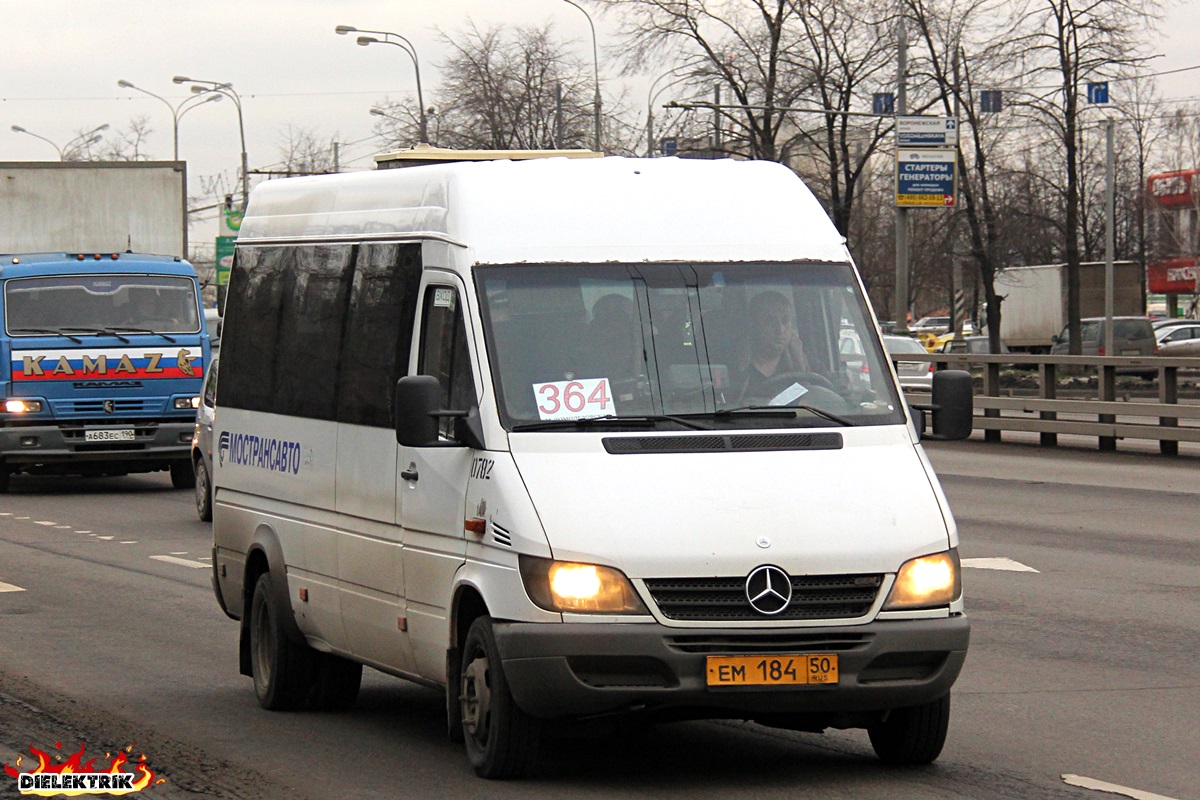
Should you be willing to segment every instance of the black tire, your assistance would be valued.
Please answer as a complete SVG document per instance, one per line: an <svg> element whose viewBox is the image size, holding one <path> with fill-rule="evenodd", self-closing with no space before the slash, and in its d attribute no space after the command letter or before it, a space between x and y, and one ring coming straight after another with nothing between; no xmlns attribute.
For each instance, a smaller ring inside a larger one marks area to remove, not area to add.
<svg viewBox="0 0 1200 800"><path fill-rule="evenodd" d="M10 484L10 473L9 468L3 465L0 465L0 495L8 492Z"/></svg>
<svg viewBox="0 0 1200 800"><path fill-rule="evenodd" d="M194 475L194 490L196 510L200 521L209 522L213 519L212 493L211 480L203 459L199 459L195 462Z"/></svg>
<svg viewBox="0 0 1200 800"><path fill-rule="evenodd" d="M171 462L170 467L170 473L172 484L175 489L185 489L194 487L195 475L190 459L178 459Z"/></svg>
<svg viewBox="0 0 1200 800"><path fill-rule="evenodd" d="M529 774L536 764L543 724L523 712L516 704L508 687L496 646L491 617L480 617L473 622L463 645L459 680L462 724L468 758L476 774L489 779L516 778Z"/></svg>
<svg viewBox="0 0 1200 800"><path fill-rule="evenodd" d="M363 665L332 654L313 652L314 661L313 682L310 700L314 710L339 712L348 710L354 705L360 689Z"/></svg>
<svg viewBox="0 0 1200 800"><path fill-rule="evenodd" d="M270 574L266 571L257 581L251 603L249 626L251 670L256 694L260 705L267 710L296 710L306 705L313 683L313 651L305 645L293 643L287 636L280 622L280 615L290 611L278 607Z"/></svg>
<svg viewBox="0 0 1200 800"><path fill-rule="evenodd" d="M455 744L465 744L465 739L462 720L462 706L460 701L461 691L461 656L460 651L456 650L448 654L447 663L446 709L447 737L449 741Z"/></svg>
<svg viewBox="0 0 1200 800"><path fill-rule="evenodd" d="M937 700L917 706L893 709L884 721L868 728L869 737L877 756L885 763L899 765L917 765L928 764L936 760L943 748L948 731L950 712L950 696L948 694Z"/></svg>

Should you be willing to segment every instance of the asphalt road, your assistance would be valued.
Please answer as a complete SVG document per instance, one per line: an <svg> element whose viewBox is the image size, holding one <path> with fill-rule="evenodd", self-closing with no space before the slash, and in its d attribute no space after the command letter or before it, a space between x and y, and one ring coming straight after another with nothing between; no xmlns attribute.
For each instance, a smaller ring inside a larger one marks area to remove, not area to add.
<svg viewBox="0 0 1200 800"><path fill-rule="evenodd" d="M940 761L927 768L895 770L879 765L863 732L788 733L744 723L703 722L562 738L552 743L541 776L522 782L483 782L473 776L459 747L444 739L441 694L368 671L358 706L347 714L277 714L258 709L249 680L236 674L236 624L221 615L209 588L207 526L195 520L189 492L173 491L165 475L84 481L14 478L11 492L0 497L0 762L11 764L32 745L66 757L86 743L87 757L107 760L121 748L145 755L159 780L143 797L298 798L305 800L390 797L701 798L1105 798L1097 786L1144 798L1200 798L1200 670L1199 459L1064 451L969 442L929 446L960 527L973 639L965 670L954 692L951 734ZM0 797L17 796L15 782L0 773ZM845 493L854 497L853 476L845 476Z"/></svg>

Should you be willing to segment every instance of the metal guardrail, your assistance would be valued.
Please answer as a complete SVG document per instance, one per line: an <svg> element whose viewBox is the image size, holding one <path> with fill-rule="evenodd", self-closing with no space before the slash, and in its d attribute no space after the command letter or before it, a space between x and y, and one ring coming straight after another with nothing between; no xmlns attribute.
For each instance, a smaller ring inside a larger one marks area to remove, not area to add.
<svg viewBox="0 0 1200 800"><path fill-rule="evenodd" d="M1157 439L1161 454L1177 455L1179 442L1200 443L1200 404L1189 404L1179 391L1180 372L1200 374L1200 358L1015 355L933 354L904 354L892 360L934 362L939 369L967 369L982 378L982 390L975 390L975 429L984 431L985 441L999 442L1003 431L1038 432L1042 446L1057 446L1059 434L1097 436L1100 451L1115 451L1118 439ZM1001 385L1003 368L1024 368L1037 374L1037 389ZM1058 397L1069 390L1059 386L1059 378L1078 375L1095 375L1095 387L1070 387L1071 399ZM1118 387L1117 373L1154 374L1154 381L1137 387ZM914 402L928 402L929 394L909 392L907 397Z"/></svg>

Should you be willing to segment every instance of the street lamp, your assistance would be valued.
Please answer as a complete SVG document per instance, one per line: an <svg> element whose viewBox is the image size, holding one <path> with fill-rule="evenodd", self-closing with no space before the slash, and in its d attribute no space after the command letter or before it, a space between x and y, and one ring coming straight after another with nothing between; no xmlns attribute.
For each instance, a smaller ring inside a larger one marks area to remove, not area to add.
<svg viewBox="0 0 1200 800"><path fill-rule="evenodd" d="M237 108L241 149L243 201L243 211L248 204L249 189L248 182L248 161L246 147L243 112L240 97L229 82L218 82L192 78L177 75L172 78L172 82L176 84L192 83L191 91L198 94L216 92L231 98Z"/></svg>
<svg viewBox="0 0 1200 800"><path fill-rule="evenodd" d="M11 125L11 131L19 133L24 133L46 142L55 148L61 161L66 161L66 155L72 152L72 149L80 149L99 142L104 138L98 133L109 128L109 124L105 123L85 133L78 135L67 142L64 146L60 147L50 139L30 131L18 125Z"/></svg>
<svg viewBox="0 0 1200 800"><path fill-rule="evenodd" d="M598 49L596 33L593 21L589 13L581 6L573 0L563 0L581 11L587 19L591 31L593 50L595 90L594 97L594 146L596 151L601 152L601 115L602 103L598 67Z"/></svg>
<svg viewBox="0 0 1200 800"><path fill-rule="evenodd" d="M173 119L174 149L174 160L179 161L179 120L186 111L205 102L220 100L221 94L211 95L185 109L184 107L190 102L198 98L190 97L174 106L167 100L161 96L137 86L124 79L118 79L117 84L121 88L132 89L150 96L164 103L171 111Z"/></svg>
<svg viewBox="0 0 1200 800"><path fill-rule="evenodd" d="M411 58L414 68L418 98L419 114L419 138L422 143L428 142L428 132L427 113L424 105L418 57L414 45L405 37L395 32L362 30L350 26L340 25L335 28L335 33L342 35L353 33L373 34L376 36L358 36L356 42L359 46L368 46L375 43L390 44L401 48ZM374 38L381 35L383 39ZM392 37L398 40L393 42Z"/></svg>
<svg viewBox="0 0 1200 800"><path fill-rule="evenodd" d="M652 83L648 92L647 107L648 114L647 119L647 157L652 157L654 150L654 139L653 128L654 124L653 103L663 91L691 77L687 75L678 76L676 72L683 67L678 67L657 77ZM655 88L662 79L676 75L676 80L671 81L656 91Z"/></svg>

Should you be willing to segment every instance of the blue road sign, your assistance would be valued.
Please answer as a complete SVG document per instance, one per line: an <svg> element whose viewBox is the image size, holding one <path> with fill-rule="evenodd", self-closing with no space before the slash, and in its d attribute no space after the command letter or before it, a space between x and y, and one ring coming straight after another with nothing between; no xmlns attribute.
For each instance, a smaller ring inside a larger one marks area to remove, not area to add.
<svg viewBox="0 0 1200 800"><path fill-rule="evenodd" d="M998 90L989 90L980 92L980 113L997 113L1001 111L1002 107L1002 92Z"/></svg>
<svg viewBox="0 0 1200 800"><path fill-rule="evenodd" d="M895 98L894 93L888 92L881 93L873 93L872 113L877 114L886 115L895 113Z"/></svg>
<svg viewBox="0 0 1200 800"><path fill-rule="evenodd" d="M1109 101L1109 94L1108 81L1102 82L1089 83L1087 86L1087 99L1089 104L1107 104Z"/></svg>
<svg viewBox="0 0 1200 800"><path fill-rule="evenodd" d="M665 137L660 140L660 154L663 156L675 156L678 150L678 145L676 137Z"/></svg>
<svg viewBox="0 0 1200 800"><path fill-rule="evenodd" d="M956 201L955 186L957 159L957 150L953 148L933 149L897 149L896 202L899 207L953 207Z"/></svg>

